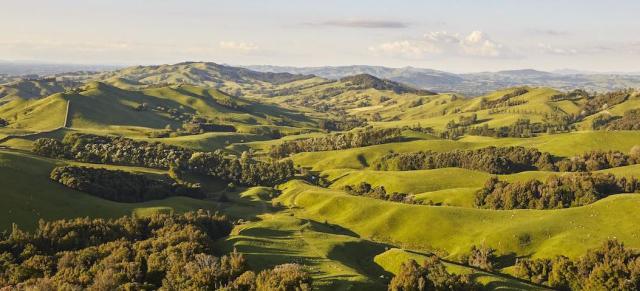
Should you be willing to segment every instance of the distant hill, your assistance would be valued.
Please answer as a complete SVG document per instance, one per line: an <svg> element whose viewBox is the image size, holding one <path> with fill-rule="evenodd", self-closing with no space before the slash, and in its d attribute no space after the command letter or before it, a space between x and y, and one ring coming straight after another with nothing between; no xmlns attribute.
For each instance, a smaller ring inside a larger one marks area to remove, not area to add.
<svg viewBox="0 0 640 291"><path fill-rule="evenodd" d="M386 80L381 79L376 77L369 74L361 74L345 77L340 79L341 82L347 82L357 86L362 89L389 90L399 94L407 93L411 93L421 95L434 95L435 93L425 90L421 90L413 88L397 82Z"/></svg>
<svg viewBox="0 0 640 291"><path fill-rule="evenodd" d="M545 86L566 91L577 89L584 89L590 91L607 91L631 87L640 87L640 76L636 74L592 73L585 73L574 71L547 72L528 69L522 70L515 70L461 74L457 74L434 70L410 67L394 68L375 66L299 67L289 67L267 66L247 66L253 70L268 72L285 72L301 74L311 74L330 79L338 79L348 76L359 74L369 74L377 77L407 84L417 88L441 92L454 92L469 96L477 96L506 87L525 86Z"/></svg>
<svg viewBox="0 0 640 291"><path fill-rule="evenodd" d="M0 74L16 76L32 75L47 76L61 73L76 72L80 71L89 72L96 72L119 69L123 66L111 65L93 65L71 64L58 64L50 63L28 62L17 62L1 61L0 59Z"/></svg>
<svg viewBox="0 0 640 291"><path fill-rule="evenodd" d="M38 98L54 94L55 93L59 93L79 85L79 84L73 81L59 81L54 78L48 79L21 79L17 81L5 84L0 86L0 99L5 100L14 97L20 97L26 99Z"/></svg>
<svg viewBox="0 0 640 291"><path fill-rule="evenodd" d="M314 76L289 73L260 72L242 68L223 65L210 62L186 62L170 65L142 66L130 67L114 71L102 73L91 78L102 81L118 79L141 84L187 84L200 86L217 87L225 85L226 83L245 84L261 83L278 84L286 83L310 78Z"/></svg>

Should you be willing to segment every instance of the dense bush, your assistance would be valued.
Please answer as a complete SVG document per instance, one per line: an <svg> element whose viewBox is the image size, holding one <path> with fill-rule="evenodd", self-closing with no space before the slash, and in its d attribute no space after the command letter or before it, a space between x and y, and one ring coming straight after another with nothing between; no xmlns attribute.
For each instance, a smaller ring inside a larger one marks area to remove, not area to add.
<svg viewBox="0 0 640 291"><path fill-rule="evenodd" d="M451 127L440 133L440 138L451 139L456 139L466 134L470 135L487 136L501 138L507 137L526 138L532 137L542 133L564 132L572 130L573 128L566 124L560 124L556 121L552 122L532 122L528 119L520 119L508 126L504 126L496 128L491 128L486 124L479 126L461 126ZM454 125L450 123L447 126Z"/></svg>
<svg viewBox="0 0 640 291"><path fill-rule="evenodd" d="M500 209L548 209L565 208L586 205L613 194L622 193L632 193L640 190L640 184L637 179L617 178L611 174L578 173L560 176L552 175L543 182L535 179L523 182L515 182L511 183L498 180L497 176L488 180L482 189L476 193L475 206L479 208Z"/></svg>
<svg viewBox="0 0 640 291"><path fill-rule="evenodd" d="M624 166L639 163L640 159L631 156L618 151L592 151L580 155L558 161L556 165L559 171L566 172L577 172L594 171L611 168Z"/></svg>
<svg viewBox="0 0 640 291"><path fill-rule="evenodd" d="M219 290L310 290L311 279L307 270L296 264L277 266L272 270L264 270L256 276L249 268L243 255L235 251L220 257L215 256L214 241L229 234L232 226L226 217L201 211L177 215L156 215L144 218L128 217L112 220L81 218L48 222L41 221L35 232L27 233L14 227L11 233L0 238L0 285L14 287L19 290Z"/></svg>
<svg viewBox="0 0 640 291"><path fill-rule="evenodd" d="M155 142L136 141L131 139L120 137L102 136L89 134L71 133L65 136L62 142L52 139L44 138L36 140L34 147L34 152L40 155L56 158L63 158L92 163L113 164L121 165L140 166L155 168L168 169L171 164L185 165L185 162L192 156L192 151L186 149Z"/></svg>
<svg viewBox="0 0 640 291"><path fill-rule="evenodd" d="M632 155L628 155L618 151L593 151L569 158L559 158L532 148L516 147L487 147L473 150L457 150L446 152L423 151L404 153L388 153L374 163L374 168L378 170L389 170L402 171L456 167L487 172L494 174L508 174L534 170L572 172L581 172L594 171L630 165L640 163L640 154L636 157Z"/></svg>
<svg viewBox="0 0 640 291"><path fill-rule="evenodd" d="M73 166L54 167L50 175L51 179L68 187L83 192L105 199L120 202L130 203L141 202L158 199L162 199L171 196L186 196L196 198L204 198L204 194L200 189L199 185L185 185L174 182L168 182L149 178L143 175L117 170L110 170L104 169Z"/></svg>
<svg viewBox="0 0 640 291"><path fill-rule="evenodd" d="M618 118L608 115L603 114L596 117L592 122L592 128L595 129L618 130L640 130L640 109L631 109L633 110L626 111L622 117Z"/></svg>
<svg viewBox="0 0 640 291"><path fill-rule="evenodd" d="M393 291L408 291L431 290L454 291L466 291L481 290L480 285L476 283L467 275L460 275L449 273L446 268L436 256L430 256L424 261L423 265L419 265L415 260L411 260L401 265L399 273L392 279L388 286L388 290Z"/></svg>
<svg viewBox="0 0 640 291"><path fill-rule="evenodd" d="M554 170L553 158L550 154L541 152L535 149L531 149L522 147L489 147L485 148L472 150L456 150L448 152L440 152L424 151L409 153L390 153L382 157L375 165L376 169L381 170L399 170L403 171L410 170L431 169L453 167L457 167L474 170L484 171L496 174L505 174L531 170Z"/></svg>
<svg viewBox="0 0 640 291"><path fill-rule="evenodd" d="M36 140L34 147L35 153L47 157L71 159L84 162L136 166L152 168L169 169L172 165L184 170L212 176L241 185L258 185L271 186L284 181L294 176L296 171L292 161L274 161L259 161L248 157L240 158L224 155L221 151L209 152L196 152L186 149L161 143L151 143L119 137L112 137L73 133L65 136L62 142L52 139L45 138Z"/></svg>
<svg viewBox="0 0 640 291"><path fill-rule="evenodd" d="M270 153L271 157L282 158L300 152L311 152L320 151L339 150L367 146L381 144L397 141L400 137L401 129L397 128L381 128L379 129L369 128L343 133L337 133L320 137L309 138L287 141L277 145L272 146Z"/></svg>
<svg viewBox="0 0 640 291"><path fill-rule="evenodd" d="M495 255L496 250L492 248L483 245L479 246L473 245L469 253L464 260L468 265L489 271L493 271L494 269L497 258L496 253Z"/></svg>
<svg viewBox="0 0 640 291"><path fill-rule="evenodd" d="M366 182L362 182L357 185L347 185L343 187L343 190L351 195L362 196L383 200L406 203L409 204L423 204L419 201L414 200L414 196L404 193L395 192L391 193L387 193L384 187L382 186L373 187L373 186Z"/></svg>
<svg viewBox="0 0 640 291"><path fill-rule="evenodd" d="M2 236L0 243L0 263L3 267L0 273L0 286L22 285L17 289L24 289L28 286L48 286L47 290L64 289L69 290L90 288L100 290L114 290L119 287L132 289L168 287L175 284L171 274L175 270L185 269L187 264L201 258L207 258L218 263L215 269L220 275L215 283L226 283L245 270L246 265L241 255L233 253L222 259L208 255L212 250L213 240L229 235L232 226L225 217L200 211L177 216L161 215L145 218L125 217L115 220L81 218L48 222L41 221L33 234L24 232L15 227L10 234Z"/></svg>
<svg viewBox="0 0 640 291"><path fill-rule="evenodd" d="M552 259L518 259L515 268L515 275L520 278L561 290L640 290L640 258L639 254L626 249L624 245L614 240L609 240L597 249L591 250L581 257L573 260L563 256L558 256Z"/></svg>
<svg viewBox="0 0 640 291"><path fill-rule="evenodd" d="M520 96L525 94L529 92L527 88L518 88L512 92L505 94L499 98L493 100L481 99L479 108L480 110L487 109L491 109L499 107L505 107L514 106L522 104L527 101L515 101L510 99Z"/></svg>
<svg viewBox="0 0 640 291"><path fill-rule="evenodd" d="M588 116L607 109L612 106L619 104L627 100L631 95L632 91L627 89L621 90L604 93L589 97L583 107L582 116Z"/></svg>
<svg viewBox="0 0 640 291"><path fill-rule="evenodd" d="M318 124L321 129L331 131L346 131L354 129L354 128L366 126L367 124L366 120L361 119L357 118L344 116L343 118L339 119L324 119L320 120Z"/></svg>
<svg viewBox="0 0 640 291"><path fill-rule="evenodd" d="M219 152L200 152L194 154L188 162L188 169L192 172L216 177L242 185L255 185L272 186L281 183L294 176L296 172L293 162L290 160L264 162L244 157L238 158L226 158Z"/></svg>

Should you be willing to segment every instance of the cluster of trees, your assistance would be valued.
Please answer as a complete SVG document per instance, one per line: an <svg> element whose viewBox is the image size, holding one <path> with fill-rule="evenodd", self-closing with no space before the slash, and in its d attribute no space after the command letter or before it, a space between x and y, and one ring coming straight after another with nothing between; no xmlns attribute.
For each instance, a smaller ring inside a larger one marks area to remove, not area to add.
<svg viewBox="0 0 640 291"><path fill-rule="evenodd" d="M284 182L292 177L297 173L292 160L262 162L251 158L245 153L239 158L226 158L220 150L213 152L195 152L188 162L188 167L189 171L205 175L217 177L227 181L231 181L237 184L255 186L259 185L266 186L272 186Z"/></svg>
<svg viewBox="0 0 640 291"><path fill-rule="evenodd" d="M359 118L344 116L340 119L323 119L319 121L319 128L328 131L346 131L354 129L354 128L366 126L367 124L366 120Z"/></svg>
<svg viewBox="0 0 640 291"><path fill-rule="evenodd" d="M34 152L40 155L55 158L63 158L92 163L111 164L135 166L142 166L152 168L168 169L172 164L185 165L191 156L193 151L178 147L156 142L152 143L143 141L137 141L122 137L100 136L99 135L76 133L69 133L60 141L48 138L42 138L35 141L34 146Z"/></svg>
<svg viewBox="0 0 640 291"><path fill-rule="evenodd" d="M516 122L508 126L504 126L496 128L491 128L486 124L479 126L460 126L448 128L439 134L441 138L450 139L456 139L466 134L471 135L485 136L502 138L506 137L529 138L541 133L550 133L563 132L574 129L569 126L562 124L536 122L532 122L528 119L518 119Z"/></svg>
<svg viewBox="0 0 640 291"><path fill-rule="evenodd" d="M354 148L387 143L397 141L401 135L401 129L397 128L376 128L368 127L363 129L349 132L337 133L320 137L308 138L286 141L280 144L272 146L270 152L270 156L277 158L283 158L295 153L336 150Z"/></svg>
<svg viewBox="0 0 640 291"><path fill-rule="evenodd" d="M613 130L640 130L640 109L631 109L633 110L626 111L622 117L615 117L608 114L603 114L598 116L592 120L592 128L596 130L600 129Z"/></svg>
<svg viewBox="0 0 640 291"><path fill-rule="evenodd" d="M479 110L489 109L493 109L499 107L505 107L518 105L522 104L527 101L515 102L511 99L525 94L529 92L527 88L518 88L512 92L504 95L497 99L493 100L488 100L485 98L481 99Z"/></svg>
<svg viewBox="0 0 640 291"><path fill-rule="evenodd" d="M240 185L258 185L271 186L293 177L296 173L295 167L291 161L261 161L251 158L246 152L242 157L226 156L222 151L208 152L196 152L186 149L161 143L152 143L120 137L99 136L90 134L70 133L62 141L46 138L36 140L34 144L34 151L39 155L56 158L62 158L94 163L138 166L151 168L168 169L173 166L188 172L194 172L212 176Z"/></svg>
<svg viewBox="0 0 640 291"><path fill-rule="evenodd" d="M520 278L551 287L558 290L640 290L640 255L624 247L622 243L615 240L608 240L601 247L589 251L581 257L572 260L565 256L558 256L552 259L519 259L515 266L515 275Z"/></svg>
<svg viewBox="0 0 640 291"><path fill-rule="evenodd" d="M574 101L577 100L590 98L590 94L584 90L582 89L576 89L574 90L566 93L562 93L551 96L550 100L558 102L556 101L570 100Z"/></svg>
<svg viewBox="0 0 640 291"><path fill-rule="evenodd" d="M115 220L80 218L47 222L41 221L33 233L24 232L15 226L10 233L3 233L0 238L0 285L13 287L19 290L156 290L310 290L311 279L308 273L299 265L284 265L256 274L250 270L243 255L235 251L221 257L214 256L213 242L229 234L233 226L226 217L201 211L176 215L155 215L143 218L125 217Z"/></svg>
<svg viewBox="0 0 640 291"><path fill-rule="evenodd" d="M632 89L625 89L616 91L608 92L589 97L583 107L582 114L584 116L588 116L607 109L612 106L619 104L625 101L630 97L633 92Z"/></svg>
<svg viewBox="0 0 640 291"><path fill-rule="evenodd" d="M640 163L640 147L637 146L632 149L631 155L628 155L619 151L593 151L569 158L560 160L556 164L557 170L564 172L578 172L593 171L624 166Z"/></svg>
<svg viewBox="0 0 640 291"><path fill-rule="evenodd" d="M6 120L2 118L0 118L0 127L5 127L9 125L9 122Z"/></svg>
<svg viewBox="0 0 640 291"><path fill-rule="evenodd" d="M54 181L76 190L84 192L105 199L118 202L133 203L161 199L171 196L185 196L195 198L204 198L204 194L201 190L199 184L182 184L175 182L169 182L161 180L153 179L143 175L117 170L109 170L105 169L74 166L64 166L54 168L49 176Z"/></svg>
<svg viewBox="0 0 640 291"><path fill-rule="evenodd" d="M411 195L404 193L395 192L391 193L387 193L386 189L382 186L373 187L372 185L366 182L362 182L356 185L347 185L343 187L344 191L352 195L361 196L377 199L410 204L422 204L422 201L416 201L413 195Z"/></svg>
<svg viewBox="0 0 640 291"><path fill-rule="evenodd" d="M458 167L473 170L484 171L495 174L507 174L531 170L554 170L553 156L548 153L541 152L536 149L520 147L488 147L474 150L456 150L448 152L443 152L423 151L407 153L388 153L379 160L374 165L377 170L398 170L402 171L454 167Z"/></svg>
<svg viewBox="0 0 640 291"><path fill-rule="evenodd" d="M190 121L183 124L182 127L183 131L189 134L199 134L207 132L236 132L236 128L232 125L221 124L215 123L208 119L203 117L193 117Z"/></svg>
<svg viewBox="0 0 640 291"><path fill-rule="evenodd" d="M459 121L457 122L454 120L449 121L446 126L447 129L453 129L461 127L468 127L477 123L478 121L477 116L478 115L474 113L469 116L461 116L459 117Z"/></svg>
<svg viewBox="0 0 640 291"><path fill-rule="evenodd" d="M377 170L405 171L456 167L487 172L494 174L508 174L533 170L572 172L583 172L594 171L630 165L640 163L640 146L633 147L629 155L618 151L593 151L569 158L559 158L545 152L541 152L536 149L517 146L507 147L492 147L470 150L457 150L446 152L423 151L404 153L388 153L375 162L373 166Z"/></svg>
<svg viewBox="0 0 640 291"><path fill-rule="evenodd" d="M473 245L468 255L464 256L461 260L465 262L470 266L476 267L488 271L493 271L495 267L497 259L496 250L490 247L483 245L477 246Z"/></svg>
<svg viewBox="0 0 640 291"><path fill-rule="evenodd" d="M637 179L633 178L628 179L624 177L618 178L611 174L578 173L559 176L551 175L544 182L534 179L522 182L510 182L501 181L496 177L490 178L485 184L483 188L476 193L475 206L479 208L498 209L552 209L573 207L586 205L613 194L624 193L632 193L640 190L640 184Z"/></svg>
<svg viewBox="0 0 640 291"><path fill-rule="evenodd" d="M425 259L424 264L420 265L413 259L401 264L399 273L391 280L388 286L388 291L413 291L432 290L455 291L468 291L481 290L481 286L471 279L470 275L461 275L449 273L443 263L435 256L430 256Z"/></svg>

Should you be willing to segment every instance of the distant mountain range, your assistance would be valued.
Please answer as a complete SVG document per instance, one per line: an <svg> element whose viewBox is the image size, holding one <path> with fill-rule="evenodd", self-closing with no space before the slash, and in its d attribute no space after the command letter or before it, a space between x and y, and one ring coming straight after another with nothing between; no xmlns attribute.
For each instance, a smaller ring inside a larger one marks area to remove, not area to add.
<svg viewBox="0 0 640 291"><path fill-rule="evenodd" d="M561 90L585 89L591 91L607 91L632 87L640 87L640 74L604 73L583 72L571 70L561 70L553 72L546 72L531 69L458 74L429 69L409 67L393 68L378 66L367 66L363 65L327 67L289 67L257 65L245 67L253 70L267 72L285 72L297 74L311 74L325 78L338 79L348 76L360 74L369 74L377 77L407 84L417 88L440 92L454 92L463 94L467 96L474 96L479 95L502 88L527 85L552 87Z"/></svg>
<svg viewBox="0 0 640 291"><path fill-rule="evenodd" d="M111 65L94 65L72 64L40 63L42 62L12 61L6 61L0 60L0 75L18 76L31 75L47 76L62 73L75 72L82 71L95 72L113 70L120 68L123 66Z"/></svg>
<svg viewBox="0 0 640 291"><path fill-rule="evenodd" d="M78 82L93 80L103 81L124 88L146 87L150 84L169 83L181 83L212 87L229 87L224 89L236 90L234 88L247 87L254 82L264 82L276 84L315 77L337 80L347 77L367 74L378 78L405 84L418 89L436 92L453 92L471 97L508 87L523 86L550 87L561 90L584 89L590 91L608 91L625 88L640 88L640 74L624 73L598 73L566 69L548 72L529 69L459 74L436 70L411 67L396 68L363 65L326 67L288 67L264 65L237 67L206 62L185 62L171 65L139 66L120 68L113 66L103 66L29 63L25 62L0 62L0 84L12 84L25 79L29 81L45 76ZM32 95L38 96L41 88L36 85ZM11 95L18 91L6 90L1 95ZM22 92L28 87L20 86Z"/></svg>

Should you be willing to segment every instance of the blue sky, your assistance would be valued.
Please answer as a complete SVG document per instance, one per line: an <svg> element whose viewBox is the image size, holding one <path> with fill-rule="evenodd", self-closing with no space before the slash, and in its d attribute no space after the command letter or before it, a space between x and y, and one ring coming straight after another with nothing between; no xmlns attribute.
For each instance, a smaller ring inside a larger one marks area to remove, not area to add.
<svg viewBox="0 0 640 291"><path fill-rule="evenodd" d="M375 1L343 0L314 1L294 0L285 1L123 0L60 0L54 1L4 0L0 5L0 60L30 60L67 63L102 64L148 64L171 63L190 60L207 61L240 65L258 64L309 66L365 64L372 65L425 67L457 72L465 72L525 68L548 70L567 68L596 71L640 71L640 1L516 0L472 1Z"/></svg>

